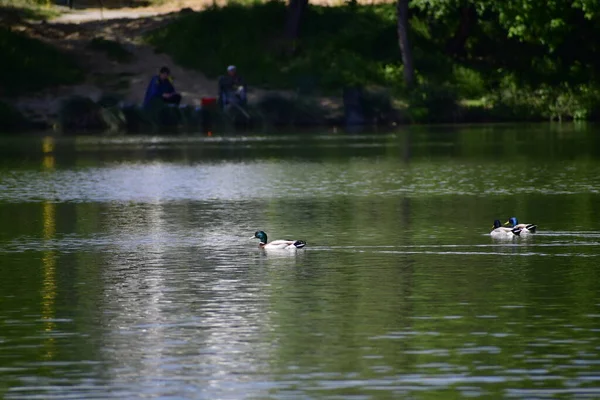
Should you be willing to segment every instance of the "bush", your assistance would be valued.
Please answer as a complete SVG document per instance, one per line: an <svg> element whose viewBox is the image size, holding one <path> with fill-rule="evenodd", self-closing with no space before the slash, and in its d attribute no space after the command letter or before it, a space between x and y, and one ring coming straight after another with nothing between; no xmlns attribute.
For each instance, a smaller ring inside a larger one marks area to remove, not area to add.
<svg viewBox="0 0 600 400"><path fill-rule="evenodd" d="M372 89L364 91L364 96L363 109L366 117L369 121L373 121L377 123L397 121L397 113L393 106L393 100L389 91L381 89Z"/></svg>
<svg viewBox="0 0 600 400"><path fill-rule="evenodd" d="M257 101L254 107L259 118L264 125L271 126L312 126L321 125L326 122L326 111L320 105L316 99L309 97L299 97L297 96L291 97L273 93L264 96Z"/></svg>
<svg viewBox="0 0 600 400"><path fill-rule="evenodd" d="M86 97L74 96L63 101L60 106L59 111L59 121L61 128L64 132L95 131L100 131L107 128L101 112L102 107L92 100Z"/></svg>
<svg viewBox="0 0 600 400"><path fill-rule="evenodd" d="M584 85L573 86L566 83L552 86L544 84L534 87L526 85L519 85L509 76L503 80L501 85L490 97L489 102L497 114L502 115L505 119L516 120L573 120L596 119L600 108L600 92L597 88Z"/></svg>
<svg viewBox="0 0 600 400"><path fill-rule="evenodd" d="M452 74L453 74L452 80L456 89L457 94L462 98L473 99L478 99L484 96L488 93L484 80L481 74L476 70L459 65L454 65Z"/></svg>
<svg viewBox="0 0 600 400"><path fill-rule="evenodd" d="M133 133L141 133L154 132L158 127L145 111L137 106L127 106L122 109L123 116L125 121L124 129L128 132Z"/></svg>
<svg viewBox="0 0 600 400"><path fill-rule="evenodd" d="M452 87L445 85L421 85L413 90L409 96L409 106L407 110L410 119L416 122L458 122L460 118L457 93Z"/></svg>
<svg viewBox="0 0 600 400"><path fill-rule="evenodd" d="M0 133L7 132L11 132L23 128L25 125L25 119L19 111L9 104L0 100Z"/></svg>

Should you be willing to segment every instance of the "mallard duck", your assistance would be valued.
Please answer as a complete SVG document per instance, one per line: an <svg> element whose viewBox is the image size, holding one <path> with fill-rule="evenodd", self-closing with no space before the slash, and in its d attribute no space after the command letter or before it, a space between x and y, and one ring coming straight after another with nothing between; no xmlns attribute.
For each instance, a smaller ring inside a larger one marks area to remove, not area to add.
<svg viewBox="0 0 600 400"><path fill-rule="evenodd" d="M506 239L510 239L520 235L521 231L521 228L510 228L502 227L500 220L495 220L494 223L493 228L490 234L493 238Z"/></svg>
<svg viewBox="0 0 600 400"><path fill-rule="evenodd" d="M521 233L526 234L531 233L535 233L537 228L537 225L533 224L519 224L517 219L516 217L512 217L508 219L508 221L503 225L508 225L513 228L521 228Z"/></svg>
<svg viewBox="0 0 600 400"><path fill-rule="evenodd" d="M275 240L269 243L267 241L267 234L263 231L257 231L251 239L256 238L260 240L259 246L260 248L278 250L294 250L303 248L306 244L306 242L302 240Z"/></svg>

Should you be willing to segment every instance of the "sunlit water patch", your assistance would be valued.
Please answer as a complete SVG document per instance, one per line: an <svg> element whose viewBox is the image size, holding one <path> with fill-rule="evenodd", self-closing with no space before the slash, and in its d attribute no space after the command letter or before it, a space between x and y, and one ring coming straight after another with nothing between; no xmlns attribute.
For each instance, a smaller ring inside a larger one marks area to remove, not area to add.
<svg viewBox="0 0 600 400"><path fill-rule="evenodd" d="M455 160L439 163L416 161L406 165L390 160L376 160L357 158L323 168L321 163L279 162L200 163L193 165L180 165L169 163L130 163L108 164L100 168L79 168L74 170L36 171L21 171L0 175L0 201L21 202L51 201L56 202L117 202L188 201L208 201L212 200L235 201L253 199L288 198L329 198L343 196L399 196L422 197L458 195L471 196L499 196L533 194L550 195L597 194L600 189L600 169L586 165L577 166L573 173L580 176L574 181L568 174L558 173L560 166L551 164L531 169L524 165L512 164L471 165Z"/></svg>

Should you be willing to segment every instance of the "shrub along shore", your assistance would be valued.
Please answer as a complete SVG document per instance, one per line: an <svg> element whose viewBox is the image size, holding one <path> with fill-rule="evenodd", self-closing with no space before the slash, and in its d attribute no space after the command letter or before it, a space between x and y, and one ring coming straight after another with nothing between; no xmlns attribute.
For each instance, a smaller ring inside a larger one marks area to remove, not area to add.
<svg viewBox="0 0 600 400"><path fill-rule="evenodd" d="M216 78L227 64L236 64L250 86L267 90L269 94L250 105L246 115L211 112L210 122L256 127L344 124L344 113L321 100L327 98L341 98L345 90L358 88L362 95L358 101L367 122L381 124L419 123L537 121L552 120L597 120L600 116L600 85L596 78L600 57L592 39L600 32L599 20L580 17L576 11L565 16L566 29L551 31L545 40L518 37L503 25L499 16L489 11L476 14L466 36L457 44L457 35L463 24L456 15L434 15L426 8L412 8L409 31L417 77L415 87L404 86L400 52L398 47L395 4L360 5L353 2L338 7L309 6L303 17L299 37L292 45L281 37L287 8L281 1L247 5L237 4L183 13L170 23L151 32L143 39L159 51L169 54L177 64L200 71L210 78ZM79 82L84 74L70 58L45 44L8 29L0 29L0 50L6 57L0 68L4 98L47 87ZM88 121L92 130L142 130L180 123L194 128L207 116L191 108L172 115L169 109L160 110L161 117L149 116L138 109L118 107L118 98L107 95L97 103L84 98L74 98L64 102L60 117L61 126L66 130L85 129ZM0 103L0 130L17 129L28 124L9 103ZM101 49L110 49L110 42L96 40L92 45Z"/></svg>

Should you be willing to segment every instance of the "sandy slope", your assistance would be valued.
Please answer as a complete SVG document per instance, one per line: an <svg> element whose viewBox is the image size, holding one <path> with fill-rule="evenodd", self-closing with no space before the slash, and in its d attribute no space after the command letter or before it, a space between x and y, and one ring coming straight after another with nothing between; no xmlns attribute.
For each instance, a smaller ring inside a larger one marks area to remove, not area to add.
<svg viewBox="0 0 600 400"><path fill-rule="evenodd" d="M86 81L78 85L59 87L21 97L14 104L31 119L51 122L55 120L58 108L62 100L73 95L86 96L96 100L104 93L120 93L128 103L141 104L148 82L161 66L169 66L175 79L175 87L183 96L183 104L199 105L202 97L217 97L217 81L206 78L202 73L177 66L168 55L155 53L153 48L143 43L140 39L145 33L166 23L178 15L183 6L198 10L214 3L206 0L181 0L156 8L112 9L105 10L91 9L70 11L50 22L39 24L27 24L23 27L29 34L74 54L86 68L88 72ZM134 62L123 64L109 60L104 54L87 49L86 45L95 37L101 37L119 42L134 54ZM318 101L325 107L332 110L338 110L341 105L338 98L322 98ZM249 98L250 103L267 91L255 88L250 81ZM276 91L280 94L292 94L288 92ZM327 4L330 0L318 0ZM235 64L237 60L231 60L230 64ZM222 65L225 74L226 65Z"/></svg>
<svg viewBox="0 0 600 400"><path fill-rule="evenodd" d="M21 97L16 102L17 107L30 117L40 120L53 120L61 100L72 95L82 95L97 99L103 93L121 93L128 102L141 104L148 81L162 65L169 66L175 78L176 89L182 93L186 104L198 105L203 96L216 96L216 81L208 79L199 72L182 68L174 64L168 55L155 53L153 48L141 42L139 38L146 32L159 26L177 14L159 14L148 17L146 11L128 10L109 11L110 18L104 20L92 19L96 12L92 10L75 14L68 14L50 23L30 25L25 28L31 34L58 47L74 53L82 64L88 69L87 81L79 85L55 88ZM102 37L106 39L117 40L134 54L134 62L121 64L110 60L105 55L85 48L93 37ZM114 89L118 86L126 88L122 90ZM121 18L126 14L128 18Z"/></svg>

